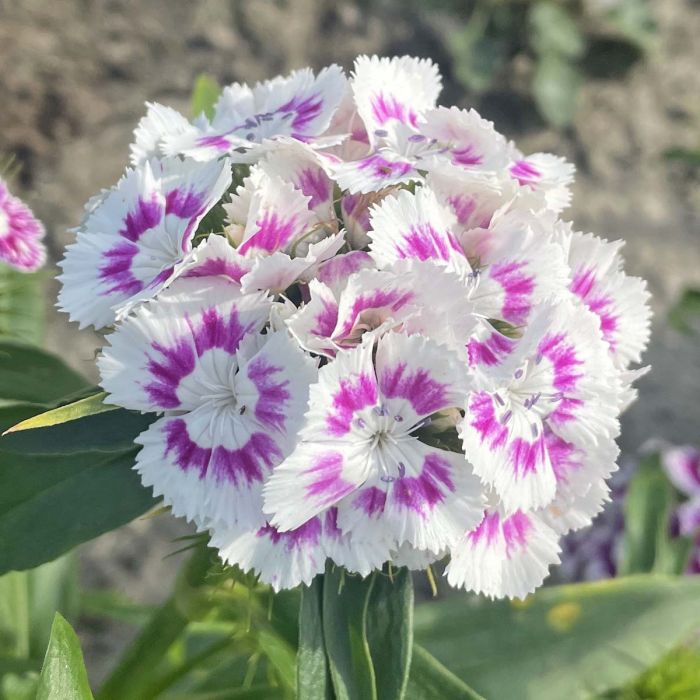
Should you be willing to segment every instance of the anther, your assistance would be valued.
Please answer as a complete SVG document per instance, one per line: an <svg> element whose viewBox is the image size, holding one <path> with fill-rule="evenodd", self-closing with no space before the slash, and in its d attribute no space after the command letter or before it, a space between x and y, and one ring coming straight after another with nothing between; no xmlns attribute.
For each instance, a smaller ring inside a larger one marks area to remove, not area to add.
<svg viewBox="0 0 700 700"><path fill-rule="evenodd" d="M513 411L509 410L502 416L501 421L501 423L504 425L508 423L508 422L512 416L512 412Z"/></svg>

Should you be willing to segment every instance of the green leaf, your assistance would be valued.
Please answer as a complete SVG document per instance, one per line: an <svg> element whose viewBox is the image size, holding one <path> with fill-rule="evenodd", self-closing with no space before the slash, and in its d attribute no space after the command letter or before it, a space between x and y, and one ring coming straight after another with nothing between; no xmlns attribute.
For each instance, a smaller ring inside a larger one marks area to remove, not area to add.
<svg viewBox="0 0 700 700"><path fill-rule="evenodd" d="M621 554L618 570L620 575L650 572L654 570L660 573L678 573L675 569L676 564L671 553L669 526L670 516L675 503L675 494L661 467L658 456L649 456L642 461L631 480L624 501L625 528L623 537Z"/></svg>
<svg viewBox="0 0 700 700"><path fill-rule="evenodd" d="M698 628L700 621L700 579L693 577L672 577L649 575L622 578L598 582L545 588L518 605L504 600L492 602L468 596L456 596L449 600L418 606L415 617L415 639L454 673L487 698L558 700L562 698L590 697L626 683Z"/></svg>
<svg viewBox="0 0 700 700"><path fill-rule="evenodd" d="M4 264L0 264L0 335L33 344L40 344L43 336L45 313L43 289L45 273L41 272L28 274L19 272Z"/></svg>
<svg viewBox="0 0 700 700"><path fill-rule="evenodd" d="M119 408L107 412L95 413L68 422L50 423L45 427L29 429L17 429L7 432L0 437L0 455L8 453L27 455L63 455L90 452L102 452L109 453L124 452L134 448L134 438L147 429L156 417L152 414L143 414Z"/></svg>
<svg viewBox="0 0 700 700"><path fill-rule="evenodd" d="M366 624L371 656L376 678L377 697L383 700L402 700L408 681L413 645L413 616L414 598L412 577L408 569L402 568L394 573L392 577L379 573L370 592Z"/></svg>
<svg viewBox="0 0 700 700"><path fill-rule="evenodd" d="M405 696L405 700L483 700L482 696L477 693L470 688L419 645L413 645L412 665Z"/></svg>
<svg viewBox="0 0 700 700"><path fill-rule="evenodd" d="M221 92L221 89L216 79L207 74L200 74L195 81L191 99L191 111L194 118L203 113L209 120L213 117L215 105Z"/></svg>
<svg viewBox="0 0 700 700"><path fill-rule="evenodd" d="M66 396L90 387L89 382L64 364L59 358L27 344L2 338L0 342L0 398L16 401L47 404L57 401Z"/></svg>
<svg viewBox="0 0 700 700"><path fill-rule="evenodd" d="M699 332L700 326L700 289L687 289L683 293L680 300L676 303L669 313L669 323L678 330L685 333Z"/></svg>
<svg viewBox="0 0 700 700"><path fill-rule="evenodd" d="M555 127L561 128L571 123L575 113L578 94L582 78L579 70L568 58L558 54L550 53L543 55L537 63L533 79L532 90L534 99L539 111L546 120Z"/></svg>
<svg viewBox="0 0 700 700"><path fill-rule="evenodd" d="M115 410L119 407L105 403L106 392L101 392L96 394L42 413L12 426L7 432L12 432L52 426L72 421L88 416Z"/></svg>
<svg viewBox="0 0 700 700"><path fill-rule="evenodd" d="M566 8L560 4L547 1L533 3L529 16L531 29L530 36L530 41L534 50L542 56L555 55L572 59L580 58L585 50L585 40L574 18Z"/></svg>
<svg viewBox="0 0 700 700"><path fill-rule="evenodd" d="M119 454L82 453L71 455L14 455L10 458L0 453L0 573L31 568L53 559L79 544L131 521L153 506L155 502L150 491L142 486L133 466L135 451Z"/></svg>
<svg viewBox="0 0 700 700"><path fill-rule="evenodd" d="M51 630L51 636L41 672L37 694L37 700L92 700L93 696L90 689L78 638L69 623L57 612Z"/></svg>
<svg viewBox="0 0 700 700"><path fill-rule="evenodd" d="M322 609L323 593L323 576L318 575L313 581L310 586L302 588L302 596L299 614L299 639L297 659L297 700L333 700L333 693L326 654L323 633Z"/></svg>
<svg viewBox="0 0 700 700"><path fill-rule="evenodd" d="M337 700L377 700L375 677L366 630L367 609L371 590L374 584L376 574L363 579L346 574L340 567L334 567L329 564L324 578L323 591L323 630L331 677Z"/></svg>

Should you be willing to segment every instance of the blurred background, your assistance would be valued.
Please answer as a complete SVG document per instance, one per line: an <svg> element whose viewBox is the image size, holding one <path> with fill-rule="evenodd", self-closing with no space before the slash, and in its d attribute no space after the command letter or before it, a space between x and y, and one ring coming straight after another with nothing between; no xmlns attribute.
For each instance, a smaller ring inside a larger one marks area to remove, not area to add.
<svg viewBox="0 0 700 700"><path fill-rule="evenodd" d="M89 196L116 182L127 163L132 131L150 99L188 112L192 86L197 75L207 72L221 83L261 80L306 65L317 68L334 61L349 69L357 53L408 54L430 57L439 64L445 81L441 103L475 107L526 152L545 150L569 157L578 169L572 209L566 213L579 229L626 242L627 271L650 281L655 317L652 341L645 358L654 370L639 383L640 398L624 417L621 447L630 458L649 437L676 443L697 442L700 413L700 355L697 335L683 331L678 304L687 290L700 287L700 21L699 0L467 0L294 0L141 0L0 0L0 154L14 154L20 167L14 189L46 224L52 271ZM138 602L156 602L167 593L180 558L166 556L179 548L174 540L186 530L167 516L140 521L85 546L81 553L81 577L88 587L113 586ZM88 377L95 377L94 356L98 337L71 324L53 308L57 287L46 275L47 346ZM131 628L87 619L80 628L91 676L97 683Z"/></svg>

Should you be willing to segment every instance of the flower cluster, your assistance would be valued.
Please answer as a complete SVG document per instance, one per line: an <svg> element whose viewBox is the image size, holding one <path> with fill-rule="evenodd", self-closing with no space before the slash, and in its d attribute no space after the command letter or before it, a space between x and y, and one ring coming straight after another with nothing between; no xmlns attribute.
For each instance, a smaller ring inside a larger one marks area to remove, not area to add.
<svg viewBox="0 0 700 700"><path fill-rule="evenodd" d="M474 111L435 106L442 83L435 64L425 59L359 57L349 80L337 65L315 74L306 69L250 87L236 83L223 89L210 120L202 114L192 122L170 108L152 103L136 130L131 166L117 185L92 200L63 263L61 307L82 325L115 326L98 363L109 403L161 416L140 436L136 470L172 510L208 532L225 560L256 572L277 589L309 582L328 559L363 575L389 561L419 569L449 554L448 582L493 596L523 596L539 585L559 557L559 536L590 522L608 496L606 480L616 468L618 416L635 395L631 385L649 330L646 284L623 273L619 244L576 232L558 215L568 205L574 168L561 158L542 153L525 156Z"/></svg>
<svg viewBox="0 0 700 700"><path fill-rule="evenodd" d="M33 272L45 264L46 252L41 240L44 235L44 229L42 225L34 216L28 207L19 199L11 194L4 180L0 179L0 261L22 272Z"/></svg>

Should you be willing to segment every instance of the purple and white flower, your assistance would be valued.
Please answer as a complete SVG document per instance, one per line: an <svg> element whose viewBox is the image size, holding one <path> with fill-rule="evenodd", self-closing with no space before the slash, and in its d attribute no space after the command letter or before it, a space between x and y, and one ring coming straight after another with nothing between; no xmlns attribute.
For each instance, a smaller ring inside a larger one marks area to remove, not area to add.
<svg viewBox="0 0 700 700"><path fill-rule="evenodd" d="M33 272L40 268L46 260L46 251L42 241L44 234L44 227L27 206L19 199L11 194L5 182L0 177L0 261L22 272Z"/></svg>
<svg viewBox="0 0 700 700"><path fill-rule="evenodd" d="M474 110L436 106L442 83L435 64L426 59L361 57L349 81L336 65L315 74L306 69L250 87L238 83L224 88L210 120L201 114L192 122L169 107L152 104L136 129L131 168L117 186L93 199L63 265L60 305L83 325L115 326L99 361L102 385L113 404L155 415L149 428L139 438L135 469L173 511L209 533L223 560L254 572L277 590L311 582L329 560L363 576L387 563L418 569L449 556L448 582L490 596L523 597L540 585L559 558L559 538L590 523L609 497L609 480L616 468L619 415L636 396L631 383L646 370L636 368L648 339L648 298L643 281L624 275L618 244L577 233L558 215L569 203L574 166L551 154L524 155ZM687 460L674 470L689 480Z"/></svg>

